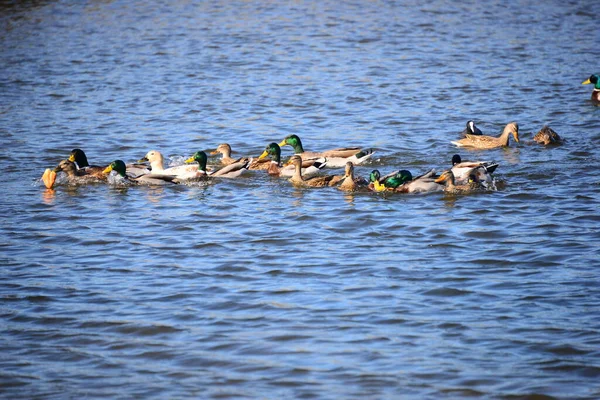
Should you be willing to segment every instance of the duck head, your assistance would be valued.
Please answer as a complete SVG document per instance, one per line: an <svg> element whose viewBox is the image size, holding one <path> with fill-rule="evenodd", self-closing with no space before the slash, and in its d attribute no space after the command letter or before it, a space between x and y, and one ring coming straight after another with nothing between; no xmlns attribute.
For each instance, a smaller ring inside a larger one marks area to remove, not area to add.
<svg viewBox="0 0 600 400"><path fill-rule="evenodd" d="M281 150L280 146L276 143L273 142L266 146L266 147L262 154L259 156L259 160L263 159L268 156L272 159L271 160L279 164L281 155Z"/></svg>
<svg viewBox="0 0 600 400"><path fill-rule="evenodd" d="M584 84L594 84L594 88L598 90L600 90L600 74L593 74L585 81L581 83Z"/></svg>
<svg viewBox="0 0 600 400"><path fill-rule="evenodd" d="M89 163L87 159L86 155L83 150L77 148L72 150L68 159L68 161L76 163L79 168L83 168L89 166Z"/></svg>
<svg viewBox="0 0 600 400"><path fill-rule="evenodd" d="M295 153L302 153L304 152L301 140L300 139L297 135L293 134L288 136L282 141L279 144L280 148L281 147L288 145L293 147Z"/></svg>
<svg viewBox="0 0 600 400"><path fill-rule="evenodd" d="M115 160L106 168L103 171L104 174L108 174L112 171L116 171L120 176L125 177L126 177L126 164L121 160Z"/></svg>
<svg viewBox="0 0 600 400"><path fill-rule="evenodd" d="M194 162L198 162L199 166L199 170L205 173L206 173L207 157L208 159L207 154L203 151L197 151L196 153L186 160L185 161L186 165L187 164Z"/></svg>

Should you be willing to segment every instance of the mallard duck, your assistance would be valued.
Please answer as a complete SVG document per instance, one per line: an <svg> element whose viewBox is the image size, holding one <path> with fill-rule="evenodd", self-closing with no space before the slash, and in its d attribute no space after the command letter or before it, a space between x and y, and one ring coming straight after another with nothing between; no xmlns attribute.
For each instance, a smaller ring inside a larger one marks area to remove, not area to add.
<svg viewBox="0 0 600 400"><path fill-rule="evenodd" d="M209 153L212 155L222 154L221 164L225 165L229 165L233 163L238 162L242 160L242 158L236 159L231 157L232 151L231 146L226 143L222 143L215 150ZM269 169L270 165L269 160L258 159L254 159L247 169L252 170L265 170ZM243 157L244 158L248 157Z"/></svg>
<svg viewBox="0 0 600 400"><path fill-rule="evenodd" d="M533 140L543 145L558 144L562 143L562 140L558 134L552 129L548 126L545 126L534 136Z"/></svg>
<svg viewBox="0 0 600 400"><path fill-rule="evenodd" d="M151 150L141 159L137 162L150 162L151 170L152 174L169 175L185 178L189 174L195 173L197 170L196 166L192 165L182 165L171 167L164 169L164 159L162 155L159 151L155 150Z"/></svg>
<svg viewBox="0 0 600 400"><path fill-rule="evenodd" d="M394 171L385 175L386 176L381 176L379 170L375 169L370 173L369 178L369 189L377 191L388 190L392 190L396 188L406 182L412 180L412 174L407 170L400 170ZM377 187L380 190L375 190L375 183L377 183Z"/></svg>
<svg viewBox="0 0 600 400"><path fill-rule="evenodd" d="M295 185L301 186L316 187L331 186L330 182L336 178L336 175L315 176L306 178L302 176L302 159L299 155L295 155L290 158L290 163L294 166L295 170L293 176L288 180Z"/></svg>
<svg viewBox="0 0 600 400"><path fill-rule="evenodd" d="M107 167L97 166L90 166L87 157L84 151L78 148L72 150L69 157L69 161L74 162L77 166L78 169L88 174L96 176L97 178L105 180L106 176L102 171ZM150 173L150 169L144 165L136 164L126 164L126 168L128 173L133 176L138 176Z"/></svg>
<svg viewBox="0 0 600 400"><path fill-rule="evenodd" d="M290 135L278 144L281 147L288 145L293 147L295 155L299 156L303 159L324 157L327 158L327 166L333 168L344 167L346 162L351 161L355 165L361 164L371 158L374 152L372 149L362 150L358 147L337 148L321 152L310 152L304 151L300 138L296 135Z"/></svg>
<svg viewBox="0 0 600 400"><path fill-rule="evenodd" d="M268 157L271 159L267 172L271 175L283 177L293 177L296 168L292 165L281 166L281 150L279 145L273 142L268 145L259 157L260 161ZM327 159L323 158L310 160L303 160L302 176L306 177L314 175L326 166Z"/></svg>
<svg viewBox="0 0 600 400"><path fill-rule="evenodd" d="M184 162L187 164L197 161L198 167L191 173L187 173L179 177L181 180L202 179L209 179L214 177L223 178L234 178L238 177L248 170L248 167L252 160L253 159L244 158L215 171L207 172L206 166L208 157L204 151L198 151Z"/></svg>
<svg viewBox="0 0 600 400"><path fill-rule="evenodd" d="M345 169L345 173L342 182L338 186L339 189L345 191L356 191L367 187L369 183L364 178L360 177L354 177L354 164L350 161L346 163Z"/></svg>
<svg viewBox="0 0 600 400"><path fill-rule="evenodd" d="M382 183L377 180L373 182L373 190L377 192L385 191L389 191L401 193L423 193L443 190L443 185L436 183L434 176L436 170L432 169L427 172L413 179L410 171L404 170L399 171L396 177L395 176L396 181L392 181L394 185L399 182L403 182L395 187L387 187L385 183Z"/></svg>
<svg viewBox="0 0 600 400"><path fill-rule="evenodd" d="M591 95L591 101L596 105L600 105L600 74L592 74L589 79L585 80L587 81L582 82L582 84L594 84L594 88Z"/></svg>
<svg viewBox="0 0 600 400"><path fill-rule="evenodd" d="M117 175L126 182L133 184L144 185L163 185L178 184L179 180L174 175L154 174L147 174L139 176L132 176L127 174L126 165L122 160L115 160L102 172L105 174L109 174L113 171L115 171Z"/></svg>
<svg viewBox="0 0 600 400"><path fill-rule="evenodd" d="M466 127L461 133L461 137L466 137L467 134L474 135L482 135L482 133L480 129L475 126L474 121L470 120L466 123Z"/></svg>
<svg viewBox="0 0 600 400"><path fill-rule="evenodd" d="M456 154L452 158L452 165L451 170L455 178L455 184L462 184L467 183L471 180L481 183L487 187L491 188L494 186L493 173L499 165L493 162L481 161L462 161L460 155Z"/></svg>
<svg viewBox="0 0 600 400"><path fill-rule="evenodd" d="M484 190L487 189L479 183L474 181L470 181L464 184L456 184L454 175L452 170L445 170L436 180L435 178L435 183L446 184L443 190L447 193L456 194L461 194Z"/></svg>
<svg viewBox="0 0 600 400"><path fill-rule="evenodd" d="M87 157L84 151L78 148L71 151L68 161L76 164L76 169L80 170L88 175L92 175L105 180L106 176L102 172L105 167L97 166L90 165L88 161Z"/></svg>
<svg viewBox="0 0 600 400"><path fill-rule="evenodd" d="M508 123L499 137L495 137L483 135L476 135L466 134L466 137L457 141L452 141L452 143L459 147L467 147L481 149L489 149L508 146L509 142L509 136L512 134L516 142L519 142L518 131L518 125L516 122Z"/></svg>
<svg viewBox="0 0 600 400"><path fill-rule="evenodd" d="M210 152L211 155L215 155L220 154L222 155L221 162L221 164L226 165L232 164L232 163L236 161L237 160L231 157L232 150L230 145L226 143L222 143L213 151Z"/></svg>
<svg viewBox="0 0 600 400"><path fill-rule="evenodd" d="M91 183L100 183L107 178L103 175L101 179L94 174L89 174L83 169L78 169L74 162L65 159L60 161L58 165L52 170L47 168L42 176L42 180L47 188L52 188L56 182L57 178L58 178L57 173L62 172L66 175L66 183L73 185L79 185ZM58 180L64 182L64 180Z"/></svg>

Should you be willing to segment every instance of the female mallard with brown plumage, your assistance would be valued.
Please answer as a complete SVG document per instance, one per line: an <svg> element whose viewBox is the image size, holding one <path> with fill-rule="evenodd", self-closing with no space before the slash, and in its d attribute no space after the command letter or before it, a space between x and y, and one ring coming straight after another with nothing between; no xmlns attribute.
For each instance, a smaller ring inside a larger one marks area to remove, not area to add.
<svg viewBox="0 0 600 400"><path fill-rule="evenodd" d="M587 81L582 82L582 84L594 84L594 88L591 95L591 100L593 104L597 106L600 105L600 74L592 74L589 79L585 80Z"/></svg>
<svg viewBox="0 0 600 400"><path fill-rule="evenodd" d="M544 126L534 137L533 140L543 145L553 145L562 143L562 140L558 134L552 129L548 126Z"/></svg>
<svg viewBox="0 0 600 400"><path fill-rule="evenodd" d="M435 183L445 184L445 186L443 190L447 193L454 194L464 194L473 192L477 191L481 191L486 189L482 184L472 180L466 183L462 184L456 184L455 177L452 170L447 170L442 173L436 180L435 178Z"/></svg>
<svg viewBox="0 0 600 400"><path fill-rule="evenodd" d="M374 153L372 149L366 150L362 150L358 147L352 147L338 148L320 152L309 152L304 150L301 140L297 135L289 135L278 145L281 147L288 145L293 147L295 155L299 156L303 159L316 158L323 157L327 158L327 166L333 168L344 167L346 162L351 161L354 165L358 165L370 159Z"/></svg>
<svg viewBox="0 0 600 400"><path fill-rule="evenodd" d="M231 146L227 143L221 143L215 150L210 152L211 156L212 155L222 154L220 163L226 166L240 161L243 158L235 159L231 157L232 151ZM253 162L249 165L248 169L253 170L266 170L270 168L270 163L266 160L258 158L253 160Z"/></svg>
<svg viewBox="0 0 600 400"><path fill-rule="evenodd" d="M42 178L44 183L47 188L52 188L56 182L57 178L58 178L57 173L62 172L66 175L66 180L61 179L60 177L59 182L64 182L71 185L80 185L92 183L99 183L106 180L106 176L102 174L99 178L96 174L89 174L83 169L78 169L74 162L67 159L60 161L58 165L52 170L46 169Z"/></svg>
<svg viewBox="0 0 600 400"><path fill-rule="evenodd" d="M288 180L298 186L317 187L332 186L335 182L336 175L328 175L316 176L307 178L303 177L302 172L302 159L299 155L295 155L290 158L290 162L295 168L293 176Z"/></svg>
<svg viewBox="0 0 600 400"><path fill-rule="evenodd" d="M514 137L515 141L519 143L518 128L518 124L515 122L511 122L505 126L503 132L499 137L495 137L484 135L476 135L466 134L466 138L451 142L459 147L464 147L482 149L489 149L508 146L510 134Z"/></svg>
<svg viewBox="0 0 600 400"><path fill-rule="evenodd" d="M361 177L354 177L354 164L350 161L346 163L344 176L342 181L338 188L344 191L355 191L367 188L369 182L365 179Z"/></svg>

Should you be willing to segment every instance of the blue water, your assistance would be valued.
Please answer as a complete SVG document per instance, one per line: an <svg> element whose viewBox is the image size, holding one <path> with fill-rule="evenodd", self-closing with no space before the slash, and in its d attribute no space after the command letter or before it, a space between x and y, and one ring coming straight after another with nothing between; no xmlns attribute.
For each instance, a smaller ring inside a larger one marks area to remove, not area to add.
<svg viewBox="0 0 600 400"><path fill-rule="evenodd" d="M0 397L9 399L126 398L509 399L600 399L599 221L600 109L589 102L591 87L580 84L598 69L597 5L592 2L503 3L489 2L308 2L10 1L0 4L0 167L3 172L0 252ZM300 189L260 171L212 184L153 188L104 185L61 185L47 191L38 178L80 146L93 164L105 165L116 158L134 162L153 149L161 150L169 164L227 141L238 155L258 156L269 142L278 142L291 133L299 134L309 151L349 145L375 149L375 158L355 171L365 177L373 169L445 170L453 154L498 162L499 191L457 196L344 193L335 188ZM521 141L503 149L460 152L451 144L471 118L485 134L498 135L509 121L519 122ZM542 147L531 139L547 123L566 140L562 146Z"/></svg>

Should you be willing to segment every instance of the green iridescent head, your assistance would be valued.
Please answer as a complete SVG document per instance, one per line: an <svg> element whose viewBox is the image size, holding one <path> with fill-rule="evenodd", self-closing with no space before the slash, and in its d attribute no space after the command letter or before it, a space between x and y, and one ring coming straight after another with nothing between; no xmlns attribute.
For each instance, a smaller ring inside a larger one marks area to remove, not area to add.
<svg viewBox="0 0 600 400"><path fill-rule="evenodd" d="M281 154L281 150L280 146L276 143L273 142L266 146L266 147L262 154L259 156L259 160L264 158L268 156L272 159L271 160L279 164L280 162Z"/></svg>
<svg viewBox="0 0 600 400"><path fill-rule="evenodd" d="M114 170L115 171L120 175L123 177L126 177L126 164L121 160L114 160L102 173L107 174Z"/></svg>
<svg viewBox="0 0 600 400"><path fill-rule="evenodd" d="M203 151L197 151L194 155L187 159L185 162L186 163L198 162L200 171L206 172L207 158L208 158L205 152Z"/></svg>
<svg viewBox="0 0 600 400"><path fill-rule="evenodd" d="M386 179L384 183L385 186L389 188L396 188L405 183L412 180L412 174L407 170L400 170L398 173L391 177Z"/></svg>
<svg viewBox="0 0 600 400"><path fill-rule="evenodd" d="M587 81L582 82L582 84L594 84L594 88L598 90L600 90L600 74L592 74L589 79L585 80Z"/></svg>
<svg viewBox="0 0 600 400"><path fill-rule="evenodd" d="M378 170L374 170L370 173L369 178L369 182L374 183L374 182L379 180L381 175L380 176L380 172Z"/></svg>
<svg viewBox="0 0 600 400"><path fill-rule="evenodd" d="M293 134L288 136L282 141L279 144L280 148L281 147L288 145L292 147L293 147L295 153L302 153L304 152L301 140L300 139L297 135Z"/></svg>

